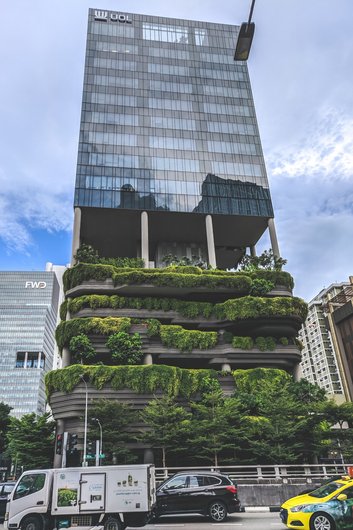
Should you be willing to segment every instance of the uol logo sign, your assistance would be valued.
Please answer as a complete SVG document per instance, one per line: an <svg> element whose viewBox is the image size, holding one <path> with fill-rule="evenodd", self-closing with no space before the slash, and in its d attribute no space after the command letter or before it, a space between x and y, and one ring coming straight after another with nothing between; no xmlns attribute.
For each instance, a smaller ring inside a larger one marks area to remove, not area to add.
<svg viewBox="0 0 353 530"><path fill-rule="evenodd" d="M25 288L29 288L42 289L46 288L47 285L46 282L42 281L26 281L25 286Z"/></svg>
<svg viewBox="0 0 353 530"><path fill-rule="evenodd" d="M114 22L118 22L131 24L132 22L127 15L115 12L110 12L110 14L106 11L99 10L95 10L94 16L95 20L106 21L110 20Z"/></svg>

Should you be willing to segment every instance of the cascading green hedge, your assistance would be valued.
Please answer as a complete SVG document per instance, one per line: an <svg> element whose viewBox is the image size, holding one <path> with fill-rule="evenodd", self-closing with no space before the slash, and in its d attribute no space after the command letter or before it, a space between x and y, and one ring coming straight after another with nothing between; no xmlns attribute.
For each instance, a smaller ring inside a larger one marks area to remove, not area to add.
<svg viewBox="0 0 353 530"><path fill-rule="evenodd" d="M305 321L307 314L307 305L302 299L295 297L279 297L267 298L246 296L238 299L231 299L221 304L215 304L213 314L220 319L226 319L232 321L265 317L298 317Z"/></svg>
<svg viewBox="0 0 353 530"><path fill-rule="evenodd" d="M265 298L243 297L239 299L231 299L226 302L219 304L213 304L206 302L202 302L184 301L172 298L157 298L149 297L143 298L100 295L85 295L67 301L67 307L72 314L75 314L84 308L89 308L93 309L104 308L118 309L123 308L158 310L166 311L173 310L188 318L194 318L201 316L208 318L212 316L217 316L220 318L225 318L232 314L231 320L235 320L244 318L273 315L277 309L285 316L293 311L297 311L297 315L305 314L306 303L297 297L283 297Z"/></svg>
<svg viewBox="0 0 353 530"><path fill-rule="evenodd" d="M245 272L234 272L202 270L197 267L171 267L155 269L131 268L119 268L112 265L80 263L74 267L66 270L63 279L65 292L66 291L88 280L103 281L112 278L114 285L131 284L152 284L158 286L188 287L229 288L235 289L240 294L248 294L251 290L253 279L263 279L275 285L282 285L293 288L293 279L288 273L280 271L269 271L261 270L249 273Z"/></svg>
<svg viewBox="0 0 353 530"><path fill-rule="evenodd" d="M251 394L255 396L259 393L265 392L267 388L274 396L276 387L282 389L293 381L293 377L284 370L273 368L255 368L253 369L239 369L232 372L234 379L237 391Z"/></svg>
<svg viewBox="0 0 353 530"><path fill-rule="evenodd" d="M52 393L57 391L69 393L81 382L81 376L95 388L100 389L109 384L117 391L126 388L139 393L148 393L152 394L158 390L170 396L180 396L188 398L204 390L211 380L218 381L216 371L208 369L184 369L176 367L161 365L123 366L95 366L73 365L66 368L48 372L45 378L47 396L50 397Z"/></svg>
<svg viewBox="0 0 353 530"><path fill-rule="evenodd" d="M182 351L190 351L194 349L209 349L216 346L218 338L218 332L208 332L196 330L189 330L185 329L181 326L175 325L161 325L159 334L162 342L166 347L173 347L181 350Z"/></svg>
<svg viewBox="0 0 353 530"><path fill-rule="evenodd" d="M305 320L307 313L307 305L302 299L295 297L275 297L271 298L244 296L238 299L231 299L219 304L213 304L205 302L194 302L183 301L171 298L133 298L123 297L115 295L111 296L101 295L88 295L69 300L67 306L71 314L75 314L81 309L88 307L92 309L103 308L108 308L117 309L126 307L136 309L160 310L167 311L172 310L176 311L186 318L196 318L200 316L207 318L213 317L224 320L236 321L250 318L254 318L276 316L297 316Z"/></svg>
<svg viewBox="0 0 353 530"><path fill-rule="evenodd" d="M125 308L169 311L170 310L176 311L183 316L189 318L194 318L201 316L208 318L212 315L213 304L206 302L200 302L184 301L172 298L163 298L145 297L147 298L126 297L115 295L111 296L105 295L86 295L68 300L67 306L71 314L76 314L82 309L86 308L95 309L101 308L118 309ZM65 308L65 316L66 314L66 306Z"/></svg>
<svg viewBox="0 0 353 530"><path fill-rule="evenodd" d="M62 321L66 320L66 316L69 303L69 300L65 300L61 303L59 314L60 312L60 317L61 321Z"/></svg>
<svg viewBox="0 0 353 530"><path fill-rule="evenodd" d="M118 333L120 331L129 332L131 325L131 319L122 317L122 318L109 317L103 318L88 317L86 318L75 318L68 321L64 321L59 324L56 330L56 339L60 352L64 346L68 346L72 338L81 334L89 334L110 335L114 333Z"/></svg>
<svg viewBox="0 0 353 530"><path fill-rule="evenodd" d="M250 350L255 347L263 351L274 351L277 345L277 340L273 337L257 337L253 339L252 337L244 337L234 336L232 340L232 346L235 348L239 348L245 350ZM283 345L279 339L278 343ZM289 342L287 338L287 345Z"/></svg>

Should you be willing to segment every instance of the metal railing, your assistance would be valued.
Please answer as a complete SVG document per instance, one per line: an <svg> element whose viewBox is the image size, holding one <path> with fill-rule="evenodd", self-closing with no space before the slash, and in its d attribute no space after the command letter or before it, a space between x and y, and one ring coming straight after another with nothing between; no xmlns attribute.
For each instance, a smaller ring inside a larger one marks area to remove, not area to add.
<svg viewBox="0 0 353 530"><path fill-rule="evenodd" d="M276 480L284 482L300 479L310 483L314 480L323 480L336 475L346 475L351 474L353 479L353 464L305 464L301 465L275 465L221 466L217 468L211 466L185 467L178 467L156 468L156 476L157 482L161 482L171 476L180 471L220 471L227 474L236 481L250 481L259 482L269 480Z"/></svg>

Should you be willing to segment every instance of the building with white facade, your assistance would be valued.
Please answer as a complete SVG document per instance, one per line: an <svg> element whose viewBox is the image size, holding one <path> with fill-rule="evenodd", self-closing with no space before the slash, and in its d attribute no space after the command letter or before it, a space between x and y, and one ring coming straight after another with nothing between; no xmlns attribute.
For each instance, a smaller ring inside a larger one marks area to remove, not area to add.
<svg viewBox="0 0 353 530"><path fill-rule="evenodd" d="M303 377L310 382L318 385L325 390L327 394L334 396L337 401L342 401L346 399L342 379L342 372L340 369L340 354L335 347L332 332L328 318L328 302L339 294L343 292L344 288L350 284L346 282L332 284L323 290L309 302L309 309L307 318L299 333L299 338L303 345L301 368L302 368Z"/></svg>

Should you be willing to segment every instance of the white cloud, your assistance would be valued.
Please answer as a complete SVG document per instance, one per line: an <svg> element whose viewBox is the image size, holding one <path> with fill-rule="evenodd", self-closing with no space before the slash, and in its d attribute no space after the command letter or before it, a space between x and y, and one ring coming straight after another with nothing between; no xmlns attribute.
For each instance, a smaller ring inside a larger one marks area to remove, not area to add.
<svg viewBox="0 0 353 530"><path fill-rule="evenodd" d="M300 141L285 148L280 152L271 152L269 159L269 165L272 176L291 177L302 176L306 178L316 178L332 180L352 178L353 172L353 118L342 113L339 113L333 109L326 109L319 113L318 120L314 125L309 127L306 135L302 137Z"/></svg>

